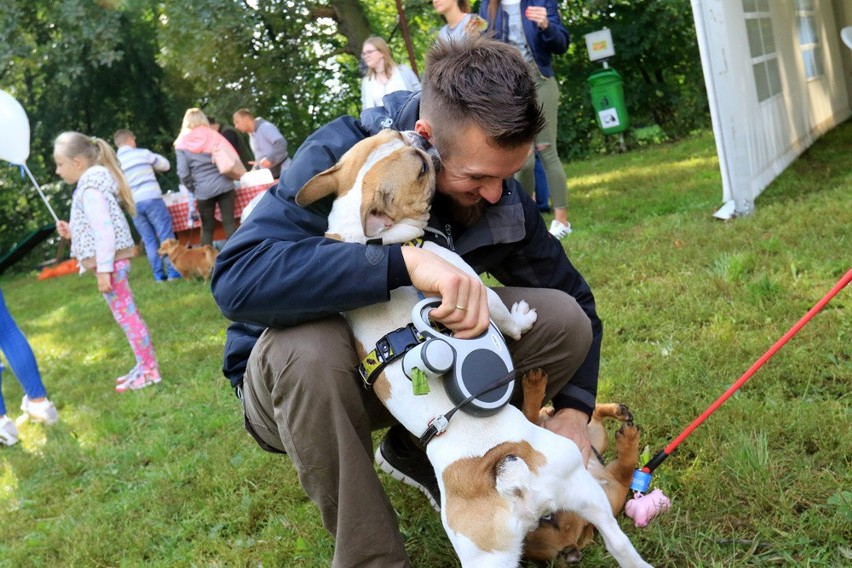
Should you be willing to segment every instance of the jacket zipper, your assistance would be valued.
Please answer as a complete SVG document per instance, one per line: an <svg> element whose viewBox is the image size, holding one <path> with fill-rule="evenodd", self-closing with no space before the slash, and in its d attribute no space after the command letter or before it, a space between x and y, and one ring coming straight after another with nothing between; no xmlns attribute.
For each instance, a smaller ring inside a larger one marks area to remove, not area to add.
<svg viewBox="0 0 852 568"><path fill-rule="evenodd" d="M448 247L451 251L455 251L454 243L453 239L451 226L450 224L446 224L445 226L446 236L448 243Z"/></svg>
<svg viewBox="0 0 852 568"><path fill-rule="evenodd" d="M450 250L455 251L453 238L452 237L451 225L445 225L446 234L437 229L427 226L424 231L442 237L447 243L447 248Z"/></svg>

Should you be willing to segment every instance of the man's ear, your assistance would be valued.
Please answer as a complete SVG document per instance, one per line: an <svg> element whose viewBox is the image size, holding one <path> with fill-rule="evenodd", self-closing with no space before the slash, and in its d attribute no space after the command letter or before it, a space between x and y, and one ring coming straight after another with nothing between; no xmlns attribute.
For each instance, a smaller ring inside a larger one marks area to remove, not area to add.
<svg viewBox="0 0 852 568"><path fill-rule="evenodd" d="M431 125L428 120L422 118L417 120L414 127L414 131L428 141L431 140L432 134L432 129Z"/></svg>

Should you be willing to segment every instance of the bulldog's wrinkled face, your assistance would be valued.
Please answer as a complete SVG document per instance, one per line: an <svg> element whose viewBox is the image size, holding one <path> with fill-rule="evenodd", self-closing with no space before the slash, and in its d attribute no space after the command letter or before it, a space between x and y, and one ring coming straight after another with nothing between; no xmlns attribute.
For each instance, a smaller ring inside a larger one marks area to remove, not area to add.
<svg viewBox="0 0 852 568"><path fill-rule="evenodd" d="M296 203L303 207L329 195L335 195L336 199L329 217L328 236L351 242L365 242L370 239L381 238L385 244L406 241L421 235L427 223L435 185L435 175L441 164L436 151L424 138L412 131L406 132L385 130L374 136L366 139L351 148L336 165L312 178L297 194Z"/></svg>

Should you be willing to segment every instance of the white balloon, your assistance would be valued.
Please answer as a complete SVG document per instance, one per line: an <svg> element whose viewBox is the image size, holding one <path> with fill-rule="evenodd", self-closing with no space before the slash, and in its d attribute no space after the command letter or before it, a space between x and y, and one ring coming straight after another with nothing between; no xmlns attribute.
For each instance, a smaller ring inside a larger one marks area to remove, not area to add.
<svg viewBox="0 0 852 568"><path fill-rule="evenodd" d="M23 165L28 157L30 149L30 128L27 116L23 108L14 97L0 89L0 159L19 165Z"/></svg>

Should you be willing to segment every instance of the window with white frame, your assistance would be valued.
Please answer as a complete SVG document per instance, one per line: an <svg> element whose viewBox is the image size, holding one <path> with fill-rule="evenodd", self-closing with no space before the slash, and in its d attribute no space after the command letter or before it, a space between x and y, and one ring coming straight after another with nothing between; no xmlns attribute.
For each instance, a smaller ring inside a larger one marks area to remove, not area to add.
<svg viewBox="0 0 852 568"><path fill-rule="evenodd" d="M742 0L751 60L756 87L758 101L762 102L780 93L781 85L778 58L773 35L771 15L769 11L769 0Z"/></svg>
<svg viewBox="0 0 852 568"><path fill-rule="evenodd" d="M806 79L812 79L824 75L823 51L817 28L813 0L795 0L795 6L797 22L798 39L803 61Z"/></svg>

